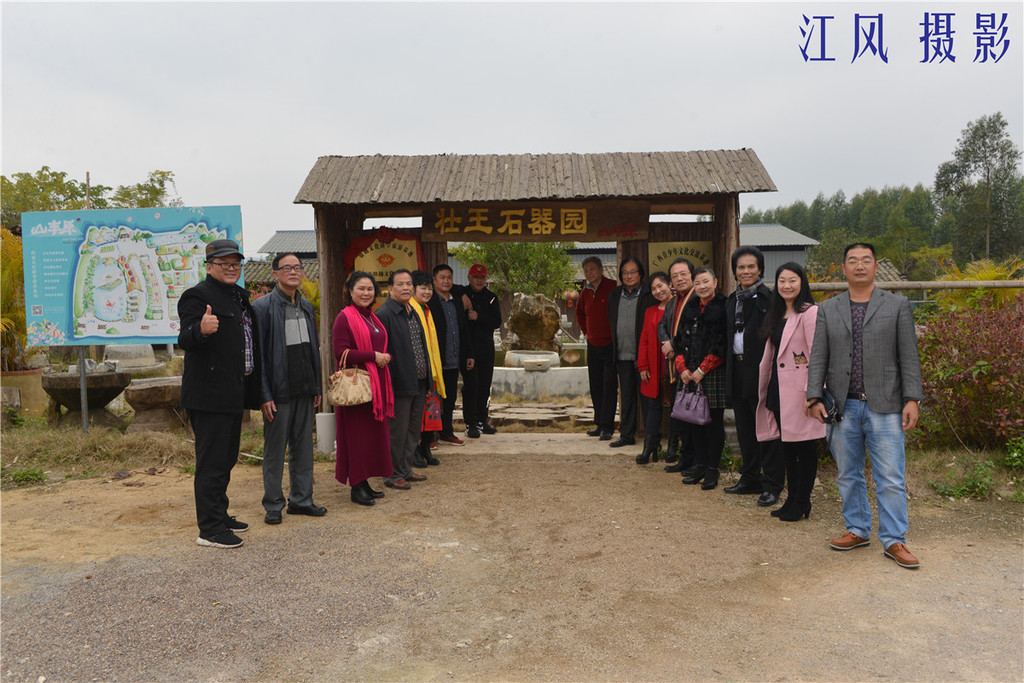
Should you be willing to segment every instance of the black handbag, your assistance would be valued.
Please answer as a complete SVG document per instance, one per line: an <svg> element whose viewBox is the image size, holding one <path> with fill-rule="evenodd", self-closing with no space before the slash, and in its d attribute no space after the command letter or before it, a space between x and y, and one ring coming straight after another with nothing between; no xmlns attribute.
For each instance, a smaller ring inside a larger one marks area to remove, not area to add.
<svg viewBox="0 0 1024 683"><path fill-rule="evenodd" d="M824 420L825 424L836 424L842 420L843 416L839 409L838 404L831 392L827 388L823 388L821 401L825 409L826 413Z"/></svg>

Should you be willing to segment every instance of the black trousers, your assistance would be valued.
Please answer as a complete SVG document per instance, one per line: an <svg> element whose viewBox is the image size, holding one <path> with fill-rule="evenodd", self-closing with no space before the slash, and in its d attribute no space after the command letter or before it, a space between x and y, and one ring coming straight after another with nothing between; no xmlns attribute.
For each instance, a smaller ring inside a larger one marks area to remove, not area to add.
<svg viewBox="0 0 1024 683"><path fill-rule="evenodd" d="M450 437L454 435L453 426L453 413L456 402L458 384L459 368L442 370L443 378L447 395L442 400L442 425L441 436L446 437Z"/></svg>
<svg viewBox="0 0 1024 683"><path fill-rule="evenodd" d="M736 429L742 457L739 486L760 486L762 490L778 495L782 492L785 476L785 460L778 440L761 443L757 441L755 416L756 404L743 397L742 373L736 370L733 375L732 400Z"/></svg>
<svg viewBox="0 0 1024 683"><path fill-rule="evenodd" d="M660 442L661 436L661 427L663 412L662 400L660 396L656 398L651 398L641 394L640 400L644 410L645 438L645 444L649 443L656 444Z"/></svg>
<svg viewBox="0 0 1024 683"><path fill-rule="evenodd" d="M615 364L621 400L620 423L619 428L621 437L631 439L635 438L637 423L638 406L640 397L639 390L640 379L635 360L617 360Z"/></svg>
<svg viewBox="0 0 1024 683"><path fill-rule="evenodd" d="M494 368L494 359L493 342L489 354L485 348L483 352L477 354L473 370L463 374L463 412L466 425L484 423L488 422L489 401ZM474 348L481 348L487 346L482 343L474 343Z"/></svg>
<svg viewBox="0 0 1024 683"><path fill-rule="evenodd" d="M229 484L231 471L238 459L243 413L219 413L189 409L189 418L195 438L196 459L194 486L197 520L201 537L209 539L227 529L229 499L226 492Z"/></svg>
<svg viewBox="0 0 1024 683"><path fill-rule="evenodd" d="M705 425L690 425L695 451L695 465L717 470L720 465L725 440L724 429L724 409L719 407L710 409L711 422Z"/></svg>
<svg viewBox="0 0 1024 683"><path fill-rule="evenodd" d="M587 350L588 354L588 374L591 396L594 409L594 423L598 428L612 432L617 399L617 387L618 381L613 353L612 345L598 346L593 345L588 342Z"/></svg>

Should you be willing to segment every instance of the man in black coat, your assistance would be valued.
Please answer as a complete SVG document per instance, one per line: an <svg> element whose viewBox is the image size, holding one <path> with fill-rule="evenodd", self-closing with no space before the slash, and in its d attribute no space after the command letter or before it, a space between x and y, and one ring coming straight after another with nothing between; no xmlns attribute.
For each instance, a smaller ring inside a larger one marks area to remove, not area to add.
<svg viewBox="0 0 1024 683"><path fill-rule="evenodd" d="M731 259L732 268L738 283L737 290L728 297L726 304L727 344L726 359L726 401L733 407L736 429L742 456L741 476L736 485L723 489L728 494L760 494L757 504L768 508L776 504L784 485L785 465L777 440L760 444L756 436L755 412L758 402L759 365L763 355L765 342L760 336L760 329L773 294L763 281L764 255L754 246L743 246L735 250Z"/></svg>
<svg viewBox="0 0 1024 683"><path fill-rule="evenodd" d="M207 278L183 293L178 303L180 327L178 344L185 352L180 404L187 410L195 438L196 456L194 488L199 536L196 542L202 546L228 548L242 546L242 541L235 533L247 531L248 525L228 515L227 487L239 450L241 425L244 410L261 408L260 393L261 373L256 322L247 291L236 284L241 275L243 256L234 240L221 239L211 242L206 249Z"/></svg>
<svg viewBox="0 0 1024 683"><path fill-rule="evenodd" d="M442 430L439 441L461 446L464 442L453 433L453 413L456 401L458 377L461 369L464 378L475 366L474 352L469 338L468 319L461 297L453 293L453 270L448 264L439 264L433 268L434 293L428 304L436 328L442 365L442 373L447 395L442 402Z"/></svg>
<svg viewBox="0 0 1024 683"><path fill-rule="evenodd" d="M489 401L494 368L495 348L493 334L501 325L502 319L499 302L496 294L486 287L487 271L483 264L472 264L468 274L469 285L460 289L467 312L469 336L475 361L475 367L464 376L463 391L463 412L469 438L479 438L481 434L494 434L497 430L488 423Z"/></svg>
<svg viewBox="0 0 1024 683"><path fill-rule="evenodd" d="M393 357L389 366L394 396L394 416L389 419L393 475L384 479L384 484L391 488L406 490L411 488L410 482L426 481L427 476L413 472L414 455L419 442L426 396L432 376L425 332L416 313L410 303L414 290L411 271L403 268L393 272L389 279L389 298L374 312L388 333L387 352Z"/></svg>
<svg viewBox="0 0 1024 683"><path fill-rule="evenodd" d="M639 260L629 256L621 262L619 268L619 279L622 284L614 288L608 297L608 316L612 339L612 347L619 384L619 393L621 402L620 419L620 438L608 444L613 448L634 444L637 421L637 407L639 403L640 378L637 363L639 341L646 309L657 303L645 282L645 269ZM644 453L650 456L649 443L645 443Z"/></svg>

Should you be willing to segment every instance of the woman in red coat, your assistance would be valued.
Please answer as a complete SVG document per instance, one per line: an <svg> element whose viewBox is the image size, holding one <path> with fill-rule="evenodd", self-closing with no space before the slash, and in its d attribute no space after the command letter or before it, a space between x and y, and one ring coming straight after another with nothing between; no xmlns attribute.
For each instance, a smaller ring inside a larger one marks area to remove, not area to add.
<svg viewBox="0 0 1024 683"><path fill-rule="evenodd" d="M755 414L758 441L781 439L787 477L788 497L784 504L770 514L783 521L794 522L809 515L811 507L810 497L817 471L818 440L825 436L825 426L805 413L808 372L817 317L817 309L803 268L794 261L781 265L776 273L776 286L761 328L761 336L767 342L759 368L759 399Z"/></svg>
<svg viewBox="0 0 1024 683"><path fill-rule="evenodd" d="M659 304L646 309L639 342L637 364L641 380L641 397L645 410L645 439L643 451L636 459L636 464L647 464L652 460L657 463L660 448L663 398L670 389L667 374L667 365L658 340L657 328L664 314L666 305L673 295L669 277L666 273L658 271L650 276L651 293Z"/></svg>
<svg viewBox="0 0 1024 683"><path fill-rule="evenodd" d="M338 314L333 327L333 349L336 366L344 351L348 350L346 365L365 368L370 375L373 400L366 404L336 407L336 478L340 483L351 485L351 501L363 505L373 505L375 500L385 494L371 488L367 479L374 476L389 477L393 472L390 451L390 435L388 417L394 416L394 399L388 365L392 357L387 353L387 334L383 325L371 310L378 291L376 282L370 274L362 271L354 271L345 284L351 303Z"/></svg>

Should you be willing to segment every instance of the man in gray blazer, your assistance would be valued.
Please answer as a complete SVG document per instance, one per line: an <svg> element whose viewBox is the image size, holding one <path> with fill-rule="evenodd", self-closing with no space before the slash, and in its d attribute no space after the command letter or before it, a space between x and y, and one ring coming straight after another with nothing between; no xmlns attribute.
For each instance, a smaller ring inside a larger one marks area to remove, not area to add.
<svg viewBox="0 0 1024 683"><path fill-rule="evenodd" d="M915 328L908 299L876 288L873 281L878 267L874 246L859 242L846 247L842 267L850 290L820 304L809 368L807 391L807 412L824 422L823 385L833 394L844 418L834 427L831 449L838 466L837 484L842 498L846 534L829 542L832 549L846 551L869 544L872 521L865 476L865 447L870 454L879 512L878 536L886 555L903 568L916 569L920 561L906 548L905 535L909 526L905 482L904 431L916 426L923 392Z"/></svg>

